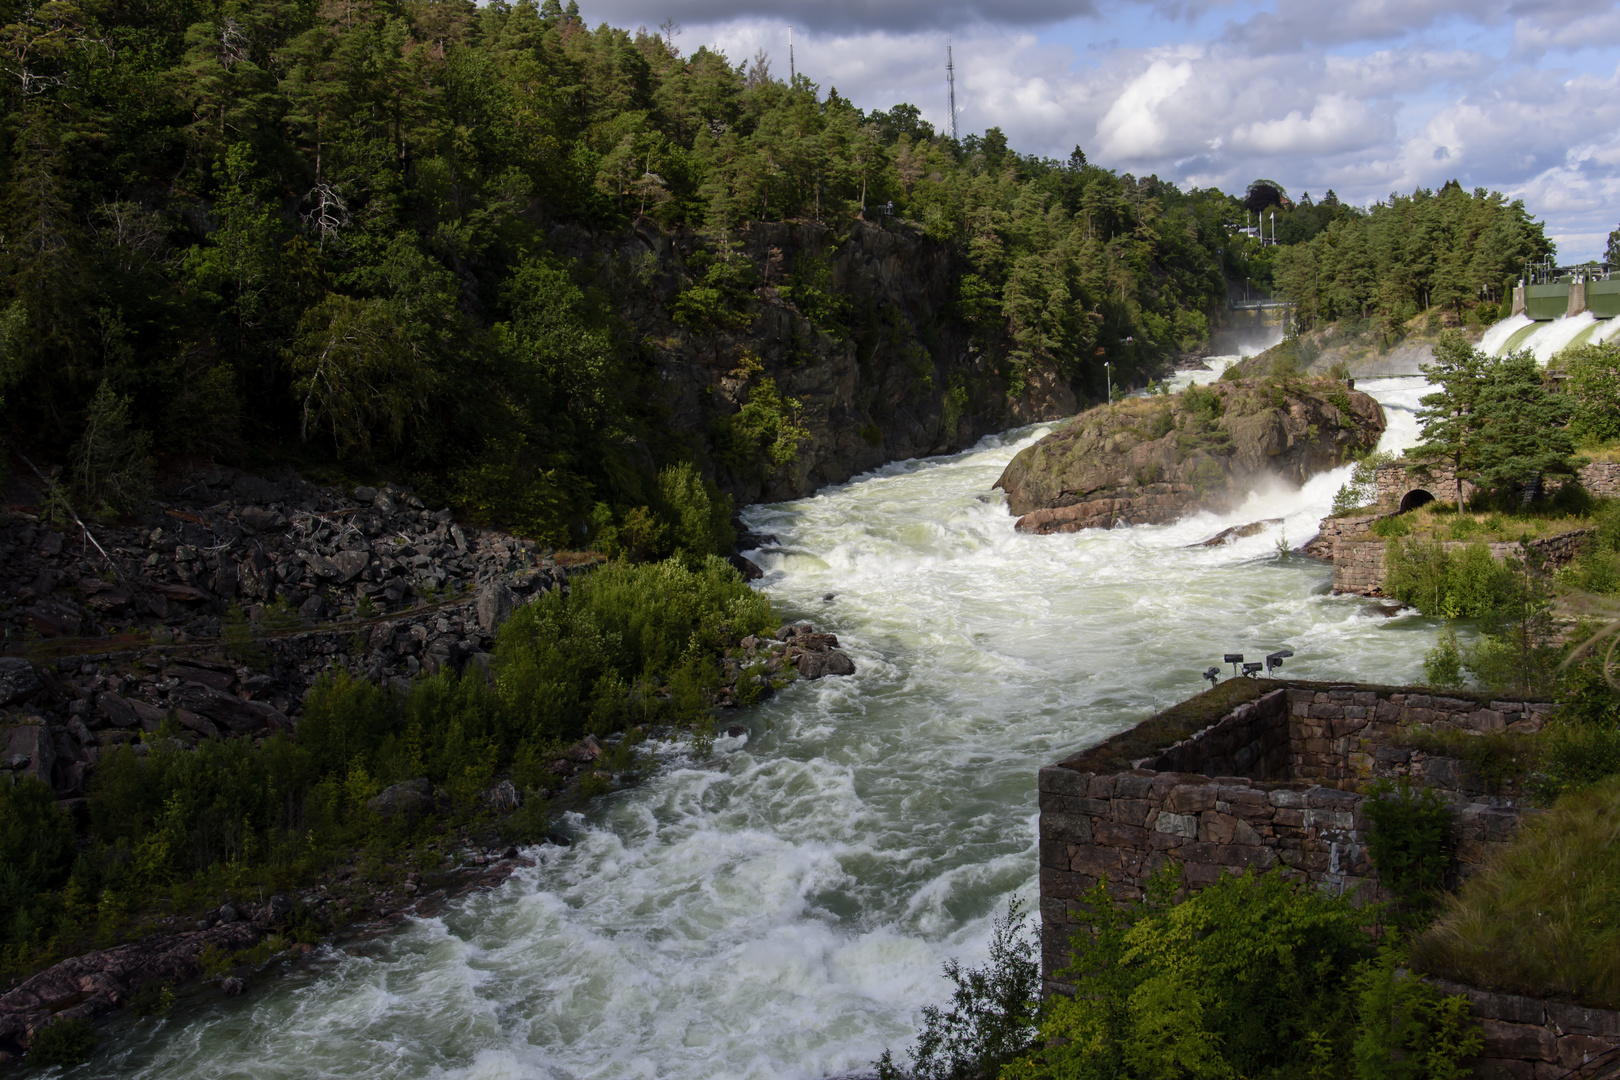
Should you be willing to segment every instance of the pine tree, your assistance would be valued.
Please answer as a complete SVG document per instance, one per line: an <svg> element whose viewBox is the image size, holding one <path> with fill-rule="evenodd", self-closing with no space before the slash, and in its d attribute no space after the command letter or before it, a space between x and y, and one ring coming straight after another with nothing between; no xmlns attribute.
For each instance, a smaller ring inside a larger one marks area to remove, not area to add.
<svg viewBox="0 0 1620 1080"><path fill-rule="evenodd" d="M1542 371L1532 354L1525 350L1490 361L1485 368L1473 413L1479 425L1474 455L1477 485L1494 490L1521 489L1539 477L1574 474L1573 442L1565 427L1571 411L1568 397L1550 392Z"/></svg>
<svg viewBox="0 0 1620 1080"><path fill-rule="evenodd" d="M1476 455L1480 421L1476 410L1487 358L1456 333L1443 336L1435 351L1436 363L1420 367L1431 384L1438 387L1437 392L1422 397L1417 414L1422 442L1410 452L1419 459L1436 460L1450 465L1458 482L1458 511L1463 509L1461 481L1472 470Z"/></svg>

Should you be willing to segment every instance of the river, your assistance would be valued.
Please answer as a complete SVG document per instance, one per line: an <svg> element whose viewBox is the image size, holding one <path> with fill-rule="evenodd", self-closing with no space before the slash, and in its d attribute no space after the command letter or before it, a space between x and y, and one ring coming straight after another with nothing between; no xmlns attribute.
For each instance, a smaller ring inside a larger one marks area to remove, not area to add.
<svg viewBox="0 0 1620 1080"><path fill-rule="evenodd" d="M1035 896L1035 770L1204 688L1199 673L1225 653L1294 649L1283 673L1321 680L1415 681L1436 626L1411 614L1388 618L1367 600L1329 596L1330 569L1277 549L1309 539L1347 470L1317 477L1304 488L1259 491L1231 515L1199 514L1172 525L1044 537L1017 535L994 481L1012 454L1050 429L1041 425L990 438L955 456L897 463L796 502L750 508L748 524L780 540L756 556L768 571L762 584L784 614L836 632L859 666L856 676L797 685L736 719L748 734L720 739L710 760L694 761L672 746L655 778L569 820L572 847L536 849L542 862L500 887L354 950L326 949L234 999L192 991L165 1020L114 1018L83 1077L689 1078L813 1079L864 1070L886 1045L903 1052L913 1038L921 1005L945 998L942 961L982 959L991 922L1010 896ZM1420 378L1362 382L1389 410L1385 449L1410 443ZM1228 547L1191 547L1225 527L1277 516L1285 523Z"/></svg>

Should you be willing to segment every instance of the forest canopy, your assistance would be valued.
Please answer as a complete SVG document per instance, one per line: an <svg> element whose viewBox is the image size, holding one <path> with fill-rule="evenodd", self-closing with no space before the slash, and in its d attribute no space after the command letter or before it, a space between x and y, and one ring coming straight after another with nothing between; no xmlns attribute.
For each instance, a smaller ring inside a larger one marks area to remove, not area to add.
<svg viewBox="0 0 1620 1080"><path fill-rule="evenodd" d="M704 46L683 54L676 29L590 27L574 3L449 0L20 0L1 10L5 79L0 84L0 403L10 440L64 466L67 446L110 458L192 454L257 465L283 461L398 473L466 512L548 536L655 502L658 471L683 461L720 480L786 468L796 449L793 403L764 374L752 385L757 414L676 418L663 406L654 343L682 336L710 341L716 367L748 365L717 342L749 332L765 304L784 303L865 357L892 314L855 308L816 258L797 258L777 280L743 240L760 222L814 222L843 238L854 223L911 229L950 252L949 326L972 344L984 385L967 386L933 356L918 361L919 391L972 403L1018 396L1031 370L1051 371L1083 401L1103 395L1105 361L1118 384L1139 384L1209 338L1234 282L1277 283L1319 319L1377 304L1442 303L1496 286L1511 263L1548 246L1520 204L1460 192L1420 193L1364 216L1330 199L1286 205L1280 184L1259 180L1247 195L1285 213L1279 250L1238 234L1245 203L1215 189L1191 190L1090 165L1080 146L1063 161L1017 153L997 128L956 141L935 132L911 103L869 113L803 75L784 82L763 54L739 64ZM638 229L673 239L673 250L608 275L618 240ZM127 443L91 447L83 434L111 416ZM1451 267L1482 236L1490 253Z"/></svg>

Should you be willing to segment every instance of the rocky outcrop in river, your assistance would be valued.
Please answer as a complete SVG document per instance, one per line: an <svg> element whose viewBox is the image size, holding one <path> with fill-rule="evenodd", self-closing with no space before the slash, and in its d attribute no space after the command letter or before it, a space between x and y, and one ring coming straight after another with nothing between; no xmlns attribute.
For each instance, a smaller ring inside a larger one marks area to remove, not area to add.
<svg viewBox="0 0 1620 1080"><path fill-rule="evenodd" d="M1047 533L1169 522L1197 509L1227 509L1267 476L1297 484L1375 447L1386 426L1383 410L1373 398L1334 380L1270 379L1226 381L1174 395L1139 398L1088 410L1015 457L994 486L1004 490L1020 531Z"/></svg>

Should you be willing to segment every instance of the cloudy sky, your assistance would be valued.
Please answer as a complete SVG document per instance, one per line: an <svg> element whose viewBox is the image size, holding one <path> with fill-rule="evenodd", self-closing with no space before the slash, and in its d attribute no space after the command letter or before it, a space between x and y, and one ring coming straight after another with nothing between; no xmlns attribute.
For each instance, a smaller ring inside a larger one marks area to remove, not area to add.
<svg viewBox="0 0 1620 1080"><path fill-rule="evenodd" d="M797 70L869 109L909 100L940 128L949 122L943 65L947 35L955 48L959 129L965 134L999 125L1019 150L1063 158L1079 143L1091 161L1121 170L1239 192L1256 177L1276 179L1295 197L1334 189L1341 198L1365 205L1392 192L1439 186L1450 178L1520 197L1556 238L1563 261L1600 256L1609 231L1620 225L1620 2L1599 0L1142 0L581 0L584 18L631 27L678 21L678 48L719 47L738 63L766 49L775 74L786 76L788 25L792 25Z"/></svg>

